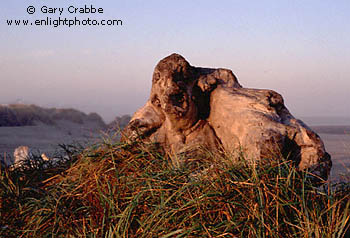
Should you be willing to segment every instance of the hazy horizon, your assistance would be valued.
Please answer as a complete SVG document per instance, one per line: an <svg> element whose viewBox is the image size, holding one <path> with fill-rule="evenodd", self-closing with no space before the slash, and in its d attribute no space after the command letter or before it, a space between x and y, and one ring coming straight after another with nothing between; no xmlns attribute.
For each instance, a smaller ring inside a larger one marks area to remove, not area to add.
<svg viewBox="0 0 350 238"><path fill-rule="evenodd" d="M214 3L210 1L175 1L167 2L159 0L141 1L103 1L81 0L72 2L55 0L51 1L34 0L24 1L15 0L0 2L0 104L19 102L30 103L45 107L71 107L87 112L97 112L108 122L118 115L132 114L145 103L149 95L153 70L158 61L172 53L180 53L194 66L231 69L244 87L273 89L283 95L287 107L295 117L350 117L348 108L350 83L350 18L348 1L263 1L231 1L225 0ZM30 20L43 19L47 17L54 19L61 17L84 19L88 17L94 19L122 19L123 26L59 26L8 26L7 19ZM61 15L39 12L42 6L66 8L70 6L82 7L86 5L104 9L104 14L73 14L65 12ZM27 13L28 6L34 6L37 12L31 15Z"/></svg>

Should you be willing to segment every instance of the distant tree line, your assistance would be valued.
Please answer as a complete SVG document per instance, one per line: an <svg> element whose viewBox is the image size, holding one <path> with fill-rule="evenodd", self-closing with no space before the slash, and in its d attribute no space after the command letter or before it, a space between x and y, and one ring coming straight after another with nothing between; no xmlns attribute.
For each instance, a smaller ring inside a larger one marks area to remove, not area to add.
<svg viewBox="0 0 350 238"><path fill-rule="evenodd" d="M95 113L86 114L82 112L75 109L71 109L43 108L35 105L17 104L11 104L9 105L0 105L0 127L23 126L32 126L39 122L49 125L54 125L56 120L65 120L80 124L82 124L87 121L93 121L98 123L102 128L107 126L101 117L101 116Z"/></svg>

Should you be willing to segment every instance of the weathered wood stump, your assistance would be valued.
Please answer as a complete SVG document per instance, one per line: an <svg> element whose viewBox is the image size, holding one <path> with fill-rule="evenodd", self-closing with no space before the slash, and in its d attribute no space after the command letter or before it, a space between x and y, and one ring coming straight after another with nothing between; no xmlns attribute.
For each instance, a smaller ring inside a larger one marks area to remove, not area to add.
<svg viewBox="0 0 350 238"><path fill-rule="evenodd" d="M177 54L172 54L159 62L154 71L150 97L144 106L135 113L124 131L124 140L134 140L139 139L158 143L171 153L179 153L199 146L203 146L211 150L225 150L230 152L242 149L247 160L254 160L264 157L270 157L274 153L280 153L294 160L299 169L309 168L320 177L327 179L332 163L320 137L301 121L294 118L285 106L281 95L271 90L266 90L243 88L231 70L225 69L216 69L193 67L181 56Z"/></svg>

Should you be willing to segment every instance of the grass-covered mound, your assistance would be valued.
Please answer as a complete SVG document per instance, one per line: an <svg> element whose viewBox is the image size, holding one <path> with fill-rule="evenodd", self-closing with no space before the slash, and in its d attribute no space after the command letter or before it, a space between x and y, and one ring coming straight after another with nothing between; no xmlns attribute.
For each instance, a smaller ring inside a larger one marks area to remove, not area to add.
<svg viewBox="0 0 350 238"><path fill-rule="evenodd" d="M2 167L0 181L0 236L5 237L233 237L349 237L350 197L350 186L346 184L314 188L308 179L309 175L305 172L299 172L291 166L292 162L280 159L275 162L262 161L258 164L249 164L244 160L244 156L215 154L204 151L195 155L184 155L186 162L174 167L172 160L154 145L113 143L105 142L77 153L67 148L72 159L59 165L51 166L38 158L20 169L9 171Z"/></svg>

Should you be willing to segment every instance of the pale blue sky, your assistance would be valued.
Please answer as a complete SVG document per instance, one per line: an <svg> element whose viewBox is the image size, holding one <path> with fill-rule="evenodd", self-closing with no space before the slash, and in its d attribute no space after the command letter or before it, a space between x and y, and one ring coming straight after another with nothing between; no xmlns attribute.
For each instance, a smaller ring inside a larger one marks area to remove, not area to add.
<svg viewBox="0 0 350 238"><path fill-rule="evenodd" d="M92 0L67 1L57 0L42 1L36 0L1 0L0 8L0 103L10 103L20 99L43 106L72 107L88 112L96 111L102 115L107 121L120 114L131 113L144 104L148 97L151 84L151 78L154 67L160 59L174 52L182 54L192 65L207 67L223 67L232 69L243 86L255 88L270 88L282 94L289 109L295 116L350 116L349 106L350 76L350 1L318 0L232 1L180 0L176 1L154 0L126 0L122 1ZM42 6L67 8L72 5L80 8L85 4L103 8L104 14L72 14L64 13L61 17L84 19L88 17L92 19L123 19L123 26L114 27L90 26L58 27L46 26L8 27L6 20L20 19L33 21L37 19L58 18L59 14L44 14L39 12ZM32 15L26 13L27 6L36 6L37 12Z"/></svg>

